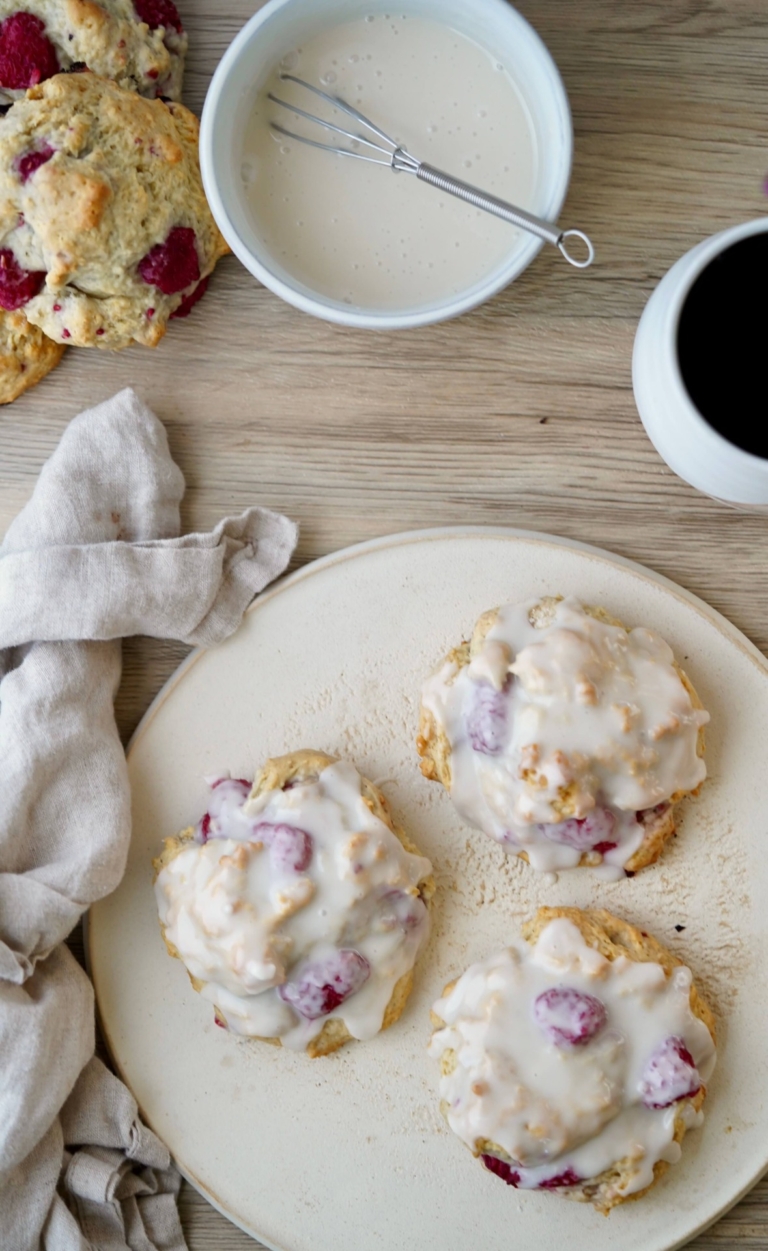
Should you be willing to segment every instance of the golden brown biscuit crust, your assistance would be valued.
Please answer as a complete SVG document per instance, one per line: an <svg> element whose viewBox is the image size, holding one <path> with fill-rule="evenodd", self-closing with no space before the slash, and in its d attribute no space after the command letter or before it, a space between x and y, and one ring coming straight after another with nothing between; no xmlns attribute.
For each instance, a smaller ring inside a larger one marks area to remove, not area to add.
<svg viewBox="0 0 768 1251"><path fill-rule="evenodd" d="M586 943L610 961L622 956L639 963L652 962L660 965L668 977L683 963L651 935L604 910L583 910L565 907L541 907L533 917L522 925L522 934L528 944L533 947L550 921L564 917L578 928ZM633 1172L632 1160L620 1160L610 1169L593 1178L586 1179L576 1186L558 1189L557 1194L575 1201L592 1203L596 1209L606 1215L619 1204L640 1198L654 1185L669 1167L665 1160L655 1163L653 1183L643 1190L626 1196L620 1193L621 1184L629 1180ZM707 1028L715 1044L716 1030L713 1012L693 983L690 992L690 1010ZM686 1133L685 1110L688 1105L699 1112L706 1096L706 1089L703 1085L694 1097L680 1102L675 1118L674 1141L681 1144ZM488 1140L478 1139L475 1143L474 1155L491 1154L509 1162L511 1158L499 1145ZM452 1049L446 1049L440 1058L441 1072L450 1073L455 1068L456 1058ZM446 1023L433 1011L431 1017L435 1031L444 1028ZM443 997L449 995L456 983L455 979L444 986ZM447 1109L441 1104L441 1111L446 1114Z"/></svg>
<svg viewBox="0 0 768 1251"><path fill-rule="evenodd" d="M255 778L251 797L283 787L292 782L304 782L316 779L327 766L336 762L340 758L310 749L302 749L283 756L269 759ZM361 790L365 803L373 814L387 826L409 853L416 855L421 854L409 837L393 821L386 797L369 781L363 777ZM306 1053L313 1058L330 1054L354 1038L341 1017L332 1017L326 1021L318 1035L307 1044ZM401 977L395 985L384 1015L382 1030L394 1024L402 1014L413 985L414 974L412 968ZM177 835L165 839L162 853L152 861L156 875L183 850L193 837L194 829L189 827ZM419 883L419 894L429 909L435 889L434 879L430 876ZM161 923L166 948L173 957L180 958L177 950L168 940ZM262 1041L281 1046L281 1039L257 1037L253 1041ZM194 989L199 991L203 984L189 974ZM217 1015L218 1023L226 1028L224 1020Z"/></svg>
<svg viewBox="0 0 768 1251"><path fill-rule="evenodd" d="M451 788L451 746L441 726L437 725L431 713L422 705L416 742L421 772L428 780L440 782L448 792ZM631 874L655 862L660 856L667 841L672 838L676 830L675 807L688 792L677 792L669 799L669 805L661 812L649 812L644 819L645 833L642 843L625 865L625 871ZM486 612L479 618L471 638L447 654L441 664L455 663L458 671L467 666L480 650L486 637L498 618L498 608ZM563 596L546 596L530 609L529 619L535 628L547 628L552 622L557 605ZM608 625L626 629L623 623L600 606L584 605L584 611L590 616ZM695 708L701 710L703 706L696 691L685 672L675 663L675 668ZM602 858L598 853L586 851L581 856L579 865L598 865ZM704 728L699 731L697 750L701 758L705 752ZM573 814L568 807L568 795L563 794L562 819L566 819ZM528 854L522 850L518 855L527 862Z"/></svg>
<svg viewBox="0 0 768 1251"><path fill-rule="evenodd" d="M10 403L39 382L58 364L65 350L63 346L48 339L39 328L31 325L20 310L10 312L0 309L0 404Z"/></svg>

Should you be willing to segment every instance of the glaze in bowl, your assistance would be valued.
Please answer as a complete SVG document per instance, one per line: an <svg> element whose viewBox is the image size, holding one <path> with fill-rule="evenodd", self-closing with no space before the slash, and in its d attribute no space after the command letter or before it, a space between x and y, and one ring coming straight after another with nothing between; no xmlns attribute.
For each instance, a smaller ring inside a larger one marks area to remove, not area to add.
<svg viewBox="0 0 768 1251"><path fill-rule="evenodd" d="M460 292L429 303L387 310L346 304L302 283L270 252L258 236L240 175L243 134L253 102L288 49L329 27L390 8L385 0L270 0L242 29L223 57L210 86L203 113L200 150L204 187L219 227L238 258L261 283L299 309L339 324L361 328L396 329L423 325L455 317L483 303L515 279L531 263L543 245L536 237L510 228L510 247L502 262ZM574 135L568 101L558 70L539 36L505 0L408 0L403 7L409 16L438 21L464 35L503 61L527 109L538 157L531 201L519 206L547 220L556 221L569 185Z"/></svg>

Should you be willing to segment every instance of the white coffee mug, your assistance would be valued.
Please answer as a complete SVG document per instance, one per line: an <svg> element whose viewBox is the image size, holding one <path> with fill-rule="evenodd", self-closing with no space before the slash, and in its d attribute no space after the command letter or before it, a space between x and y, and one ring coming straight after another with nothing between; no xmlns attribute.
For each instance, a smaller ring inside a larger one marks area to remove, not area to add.
<svg viewBox="0 0 768 1251"><path fill-rule="evenodd" d="M715 257L734 244L751 235L768 232L768 216L722 231L701 242L674 264L654 290L641 317L634 344L632 370L635 401L648 436L664 460L681 478L708 495L738 507L768 511L768 461L731 444L706 421L692 402L683 381L678 358L677 341L681 311L694 282Z"/></svg>

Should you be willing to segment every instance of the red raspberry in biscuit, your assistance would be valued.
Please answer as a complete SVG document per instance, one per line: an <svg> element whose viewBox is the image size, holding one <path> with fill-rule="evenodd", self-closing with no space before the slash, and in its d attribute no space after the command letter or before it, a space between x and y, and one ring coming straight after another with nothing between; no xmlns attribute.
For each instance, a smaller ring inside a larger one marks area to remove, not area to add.
<svg viewBox="0 0 768 1251"><path fill-rule="evenodd" d="M180 33L184 30L177 8L173 0L134 0L134 7L140 20L146 23L152 30L160 27L173 28Z"/></svg>
<svg viewBox="0 0 768 1251"><path fill-rule="evenodd" d="M693 1097L701 1088L702 1083L694 1060L683 1039L677 1036L671 1036L658 1046L647 1062L641 1077L640 1092L643 1104L652 1110L665 1108L683 1099Z"/></svg>
<svg viewBox="0 0 768 1251"><path fill-rule="evenodd" d="M356 951L341 949L326 958L306 965L296 981L286 983L278 988L279 996L305 1019L315 1020L333 1011L362 986L370 975L370 966L367 960Z"/></svg>
<svg viewBox="0 0 768 1251"><path fill-rule="evenodd" d="M540 994L534 1002L533 1015L537 1024L557 1046L582 1046L601 1031L606 1021L606 1010L602 1002L594 996L570 987L553 987Z"/></svg>
<svg viewBox="0 0 768 1251"><path fill-rule="evenodd" d="M16 171L22 184L26 183L36 170L49 161L55 153L55 149L46 143L41 149L31 150L19 157L15 164Z"/></svg>
<svg viewBox="0 0 768 1251"><path fill-rule="evenodd" d="M262 842L269 847L270 859L273 868L280 872L289 872L302 873L308 868L313 856L313 841L311 835L299 828L286 824L259 823L253 828L252 839Z"/></svg>
<svg viewBox="0 0 768 1251"><path fill-rule="evenodd" d="M508 1184L516 1188L519 1184L520 1180L520 1174L517 1170L513 1170L509 1163L489 1154L483 1154L481 1157L482 1162L487 1169L494 1174L499 1177Z"/></svg>
<svg viewBox="0 0 768 1251"><path fill-rule="evenodd" d="M400 928L406 933L412 932L422 925L428 916L426 906L421 898L400 890L389 890L383 896L379 905L379 918L377 928L385 932Z"/></svg>
<svg viewBox="0 0 768 1251"><path fill-rule="evenodd" d="M195 231L188 227L173 227L163 243L155 245L138 264L138 272L145 282L155 286L165 295L175 295L200 279L200 268L196 245Z"/></svg>
<svg viewBox="0 0 768 1251"><path fill-rule="evenodd" d="M609 809L597 807L584 818L572 818L557 824L541 824L536 827L549 839L559 844L571 846L580 851L595 850L603 850L617 845L611 840L615 827L615 817Z"/></svg>
<svg viewBox="0 0 768 1251"><path fill-rule="evenodd" d="M188 317L192 309L205 293L209 284L209 276L206 276L198 285L190 295L185 296L177 309L170 315L170 319L176 319Z"/></svg>
<svg viewBox="0 0 768 1251"><path fill-rule="evenodd" d="M12 311L20 308L36 295L42 287L46 277L46 272L28 271L20 267L11 249L0 249L0 306L7 311Z"/></svg>
<svg viewBox="0 0 768 1251"><path fill-rule="evenodd" d="M539 1183L538 1189L543 1190L557 1189L563 1187L567 1187L579 1184L582 1179L575 1172L570 1166L561 1173L553 1177L544 1180Z"/></svg>
<svg viewBox="0 0 768 1251"><path fill-rule="evenodd" d="M473 691L473 701L466 714L466 729L473 750L478 753L488 755L497 755L502 751L507 737L509 706L508 694L510 682L500 690L482 681L476 685Z"/></svg>
<svg viewBox="0 0 768 1251"><path fill-rule="evenodd" d="M26 89L57 74L60 68L54 46L45 34L45 23L35 15L25 12L18 12L8 17L0 25L0 86L9 89Z"/></svg>

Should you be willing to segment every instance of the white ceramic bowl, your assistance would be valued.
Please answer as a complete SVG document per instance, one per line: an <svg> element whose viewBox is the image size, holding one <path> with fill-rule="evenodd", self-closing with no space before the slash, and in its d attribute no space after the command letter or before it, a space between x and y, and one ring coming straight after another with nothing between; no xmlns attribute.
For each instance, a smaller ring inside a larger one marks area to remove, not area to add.
<svg viewBox="0 0 768 1251"><path fill-rule="evenodd" d="M745 451L728 442L698 412L685 387L680 370L677 349L678 326L683 305L696 279L711 261L730 246L751 235L768 232L768 216L716 233L693 248L674 264L651 295L639 323L635 339L632 368L635 399L645 429L659 453L674 472L702 492L734 506L768 511L768 461Z"/></svg>
<svg viewBox="0 0 768 1251"><path fill-rule="evenodd" d="M535 257L543 243L530 235L511 232L509 253L501 265L464 291L439 302L385 312L335 301L297 281L262 245L251 222L240 175L243 130L251 103L287 50L328 27L391 8L391 0L270 0L242 29L224 56L210 86L203 113L200 146L203 181L212 211L224 236L245 267L267 287L298 308L331 321L355 327L389 329L416 326L454 317L482 303L512 281ZM555 64L538 35L505 0L400 0L399 8L414 16L440 21L489 50L506 65L525 102L534 128L539 157L536 184L531 202L520 206L546 219L556 221L567 192L574 140L567 96Z"/></svg>

